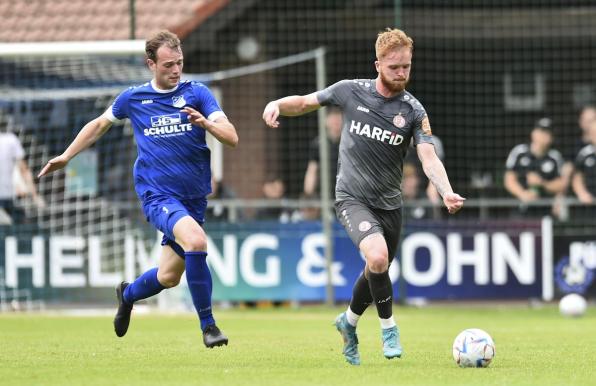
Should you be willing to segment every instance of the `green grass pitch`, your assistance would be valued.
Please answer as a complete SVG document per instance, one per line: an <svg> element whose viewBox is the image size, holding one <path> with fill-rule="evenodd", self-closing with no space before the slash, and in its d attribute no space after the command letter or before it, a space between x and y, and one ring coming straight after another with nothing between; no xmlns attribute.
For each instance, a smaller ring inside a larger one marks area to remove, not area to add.
<svg viewBox="0 0 596 386"><path fill-rule="evenodd" d="M421 308L394 308L401 331L405 355L400 359L388 361L382 356L379 325L374 310L369 309L360 321L359 334L362 365L353 367L345 363L341 354L341 338L332 325L333 318L344 308L308 307L297 309L239 310L217 310L216 315L220 325L230 338L230 346L207 350L202 344L197 321L193 315L134 315L128 335L118 339L113 332L111 317L70 317L34 314L0 314L0 384L6 385L368 385L596 385L596 310L592 307L582 319L567 319L560 316L555 306L533 309L521 306L492 305L485 307L469 307L456 305ZM496 345L496 357L488 369L460 369L452 360L451 347L454 338L461 330L472 327L481 328L491 333Z"/></svg>

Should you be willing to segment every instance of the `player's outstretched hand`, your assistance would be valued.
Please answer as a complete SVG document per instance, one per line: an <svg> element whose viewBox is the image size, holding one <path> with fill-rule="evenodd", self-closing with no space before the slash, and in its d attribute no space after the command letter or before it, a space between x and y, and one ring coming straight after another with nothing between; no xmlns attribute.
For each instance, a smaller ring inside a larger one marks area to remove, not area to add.
<svg viewBox="0 0 596 386"><path fill-rule="evenodd" d="M180 110L180 111L188 114L188 121L194 125L199 126L206 128L207 119L199 112L191 107L187 106Z"/></svg>
<svg viewBox="0 0 596 386"><path fill-rule="evenodd" d="M446 193L443 198L443 201L448 210L450 214L453 214L460 210L463 206L465 199L458 194L456 193Z"/></svg>
<svg viewBox="0 0 596 386"><path fill-rule="evenodd" d="M280 113L278 104L277 103L272 102L268 103L264 110L262 118L268 126L272 128L277 128L279 125L279 121L278 123L277 119Z"/></svg>
<svg viewBox="0 0 596 386"><path fill-rule="evenodd" d="M57 170L61 169L65 167L69 161L69 160L66 156L62 155L60 155L48 161L48 162L43 168L37 177L39 178L44 176Z"/></svg>

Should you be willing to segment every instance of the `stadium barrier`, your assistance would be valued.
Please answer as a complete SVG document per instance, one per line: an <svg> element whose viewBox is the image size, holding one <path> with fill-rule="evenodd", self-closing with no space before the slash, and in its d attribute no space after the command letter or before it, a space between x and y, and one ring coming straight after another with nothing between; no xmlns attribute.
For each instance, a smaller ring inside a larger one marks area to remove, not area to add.
<svg viewBox="0 0 596 386"><path fill-rule="evenodd" d="M409 298L446 299L552 299L554 295L554 276L552 220L546 218L542 220L495 220L487 221L465 220L412 220L403 228L403 240L397 257L401 264L393 264L390 273L399 297L399 276L407 281L406 294ZM214 276L214 297L216 301L281 300L325 302L325 286L327 282L324 253L325 241L320 221L309 221L282 224L276 221L253 221L240 224L216 223L209 225L209 262ZM118 269L107 271L101 257L101 243L98 236L54 235L40 233L35 229L19 229L2 227L1 231L0 266L4 272L4 288L27 290L34 299L43 299L48 305L65 303L109 304L113 302L113 287L122 280L130 280L143 270L155 264L159 249L158 238L147 239L131 234L124 237L124 254L116 265ZM334 223L335 253L332 268L332 279L335 291L335 301L347 301L351 294L351 286L363 267L362 258L339 224ZM178 292L178 303L184 301L184 282ZM576 262L582 250L574 243Z"/></svg>

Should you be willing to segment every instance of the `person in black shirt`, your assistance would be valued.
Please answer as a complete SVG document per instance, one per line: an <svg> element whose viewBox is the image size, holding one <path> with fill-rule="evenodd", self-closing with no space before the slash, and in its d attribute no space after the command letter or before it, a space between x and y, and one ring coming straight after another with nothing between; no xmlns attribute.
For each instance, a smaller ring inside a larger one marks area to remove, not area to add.
<svg viewBox="0 0 596 386"><path fill-rule="evenodd" d="M541 208L529 212L526 204L542 198L552 197L563 192L566 188L565 179L562 175L563 157L559 151L551 147L553 142L552 122L551 118L543 118L537 121L531 133L531 140L529 144L519 144L512 149L507 158L504 184L507 191L522 202L520 208L524 214L544 215L550 213Z"/></svg>
<svg viewBox="0 0 596 386"><path fill-rule="evenodd" d="M572 187L574 192L582 204L592 204L596 203L596 119L589 126L586 138L589 142L578 153L575 160L575 171L572 182Z"/></svg>

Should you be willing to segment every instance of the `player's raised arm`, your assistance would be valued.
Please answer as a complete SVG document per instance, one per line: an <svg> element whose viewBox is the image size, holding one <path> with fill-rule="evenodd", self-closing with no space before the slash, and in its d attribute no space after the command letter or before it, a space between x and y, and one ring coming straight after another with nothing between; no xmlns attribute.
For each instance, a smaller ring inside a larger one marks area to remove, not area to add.
<svg viewBox="0 0 596 386"><path fill-rule="evenodd" d="M180 110L188 114L188 118L191 123L202 127L213 135L216 139L222 143L235 148L239 139L234 125L224 116L219 117L213 121L209 120L198 111L191 107L187 106Z"/></svg>
<svg viewBox="0 0 596 386"><path fill-rule="evenodd" d="M277 120L280 115L285 116L295 116L302 115L315 110L321 107L315 92L310 94L301 96L296 95L292 96L288 96L268 103L265 108L263 114L263 119L268 126L276 129L280 124Z"/></svg>
<svg viewBox="0 0 596 386"><path fill-rule="evenodd" d="M38 175L38 178L65 167L70 160L79 153L89 147L99 139L104 134L108 131L112 124L113 123L102 115L89 122L83 127L74 140L62 154L48 161L41 171Z"/></svg>
<svg viewBox="0 0 596 386"><path fill-rule="evenodd" d="M434 147L434 145L427 143L421 143L417 145L417 152L422 164L425 173L429 179L437 189L437 190L442 197L445 205L451 214L455 213L461 209L465 199L458 194L453 192L444 166L436 154Z"/></svg>

